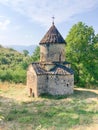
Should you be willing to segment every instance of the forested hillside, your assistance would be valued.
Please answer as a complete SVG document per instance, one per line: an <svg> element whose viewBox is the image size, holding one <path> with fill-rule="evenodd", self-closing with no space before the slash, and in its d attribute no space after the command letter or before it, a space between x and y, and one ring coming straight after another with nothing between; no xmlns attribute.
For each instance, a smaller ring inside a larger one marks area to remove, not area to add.
<svg viewBox="0 0 98 130"><path fill-rule="evenodd" d="M23 54L22 54L11 48L5 48L1 46L0 47L0 80L2 81L6 81L18 83L25 83L26 79L26 70L28 65L31 61L30 57L28 55L26 56Z"/></svg>

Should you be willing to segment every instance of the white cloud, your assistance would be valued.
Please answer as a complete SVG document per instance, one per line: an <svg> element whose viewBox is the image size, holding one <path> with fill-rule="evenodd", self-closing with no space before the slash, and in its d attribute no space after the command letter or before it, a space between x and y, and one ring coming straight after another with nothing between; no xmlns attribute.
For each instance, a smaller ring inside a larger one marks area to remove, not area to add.
<svg viewBox="0 0 98 130"><path fill-rule="evenodd" d="M0 16L0 30L6 30L11 22L10 20L2 16Z"/></svg>
<svg viewBox="0 0 98 130"><path fill-rule="evenodd" d="M5 5L10 7L14 9L16 11L24 15L25 15L31 19L33 21L37 21L35 22L42 23L44 25L49 25L50 21L51 21L51 17L54 15L56 17L55 21L57 22L55 23L59 23L70 20L71 18L77 14L91 10L95 7L98 6L98 0L81 0L83 1L79 0L0 0L0 3L5 4Z"/></svg>

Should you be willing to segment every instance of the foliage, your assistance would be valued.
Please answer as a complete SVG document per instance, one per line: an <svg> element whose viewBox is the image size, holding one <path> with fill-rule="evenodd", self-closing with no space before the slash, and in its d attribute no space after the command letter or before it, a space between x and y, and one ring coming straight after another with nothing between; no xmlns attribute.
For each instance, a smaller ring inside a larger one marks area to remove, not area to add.
<svg viewBox="0 0 98 130"><path fill-rule="evenodd" d="M68 61L70 61L75 72L75 82L79 84L77 85L84 86L89 86L89 84L93 84L98 82L98 35L95 35L93 27L90 27L81 22L80 22L76 24L75 23L71 29L66 39L67 43L66 52L66 57Z"/></svg>
<svg viewBox="0 0 98 130"><path fill-rule="evenodd" d="M29 53L29 51L27 50L23 50L23 53L26 57Z"/></svg>
<svg viewBox="0 0 98 130"><path fill-rule="evenodd" d="M33 55L31 56L28 55L28 51L27 50L23 50L24 54L22 54L11 48L5 48L0 45L0 81L4 81L3 82L5 81L17 83L26 83L26 73L28 65L32 62L38 61L39 59L39 53L40 55L39 50L40 52L39 47L36 48Z"/></svg>
<svg viewBox="0 0 98 130"><path fill-rule="evenodd" d="M18 83L25 83L26 81L26 71L27 67L30 62L30 57L25 55L25 56L22 54L18 52L11 48L8 48L0 47L0 80L2 81L6 81Z"/></svg>
<svg viewBox="0 0 98 130"><path fill-rule="evenodd" d="M32 61L39 61L40 57L40 50L39 46L37 46L32 56L31 57Z"/></svg>

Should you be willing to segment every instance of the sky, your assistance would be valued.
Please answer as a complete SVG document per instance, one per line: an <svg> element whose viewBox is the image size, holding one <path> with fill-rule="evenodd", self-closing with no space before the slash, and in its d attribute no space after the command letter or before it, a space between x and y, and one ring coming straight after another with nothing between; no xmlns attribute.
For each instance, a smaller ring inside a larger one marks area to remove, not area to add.
<svg viewBox="0 0 98 130"><path fill-rule="evenodd" d="M52 19L53 15L55 17L54 21L55 25L59 31L62 35L64 39L65 39L72 26L80 21L81 21L87 25L93 27L95 31L95 35L96 34L98 33L98 0L0 0L0 44L4 46L17 45L22 45L26 46L33 45L38 45L40 41L51 26L52 24Z"/></svg>

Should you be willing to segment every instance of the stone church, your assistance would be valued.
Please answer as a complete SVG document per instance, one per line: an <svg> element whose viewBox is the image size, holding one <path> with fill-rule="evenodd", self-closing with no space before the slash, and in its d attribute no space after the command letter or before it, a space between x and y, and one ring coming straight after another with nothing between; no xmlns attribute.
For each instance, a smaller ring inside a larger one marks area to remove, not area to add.
<svg viewBox="0 0 98 130"><path fill-rule="evenodd" d="M46 93L53 95L62 95L71 94L73 93L74 83L74 74L72 69L70 63L68 63L65 59L65 47L66 43L65 41L55 26L53 21L52 25L48 31L40 42L39 44L40 46L40 60L39 62L31 63L28 68L27 73L27 83L28 91L30 96L37 97L42 94Z"/></svg>

